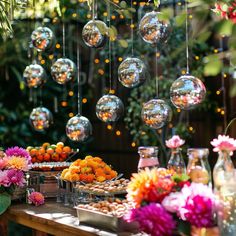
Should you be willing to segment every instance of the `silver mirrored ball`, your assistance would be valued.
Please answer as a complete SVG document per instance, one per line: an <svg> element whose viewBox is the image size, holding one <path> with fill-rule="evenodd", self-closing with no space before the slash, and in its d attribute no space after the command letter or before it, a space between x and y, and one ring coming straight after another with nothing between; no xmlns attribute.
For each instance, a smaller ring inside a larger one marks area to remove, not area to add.
<svg viewBox="0 0 236 236"><path fill-rule="evenodd" d="M166 23L159 19L160 12L152 11L153 12L146 13L139 23L139 31L142 38L145 42L152 44L161 43L166 41L168 36L168 34L169 32L167 23Z"/></svg>
<svg viewBox="0 0 236 236"><path fill-rule="evenodd" d="M109 94L101 97L98 101L96 105L96 114L99 119L104 122L115 122L123 115L124 111L124 107L123 103L120 99L120 98L114 95Z"/></svg>
<svg viewBox="0 0 236 236"><path fill-rule="evenodd" d="M180 77L176 80L173 83L170 89L170 97L171 101L176 108L179 108L184 110L188 110L193 109L198 105L202 103L205 98L206 93L206 89L205 86L202 81L194 76L187 74Z"/></svg>
<svg viewBox="0 0 236 236"><path fill-rule="evenodd" d="M70 119L69 120L66 125L66 133L68 138L73 141L78 142L83 142L87 140L92 134L92 126L90 122L87 118L83 116L78 115L76 116L75 116Z"/></svg>
<svg viewBox="0 0 236 236"><path fill-rule="evenodd" d="M50 127L50 126L53 122L53 117L51 111L44 107L36 107L38 108L34 108L31 113L29 119L31 126L37 131L44 131Z"/></svg>
<svg viewBox="0 0 236 236"><path fill-rule="evenodd" d="M127 58L121 63L118 69L118 78L122 85L128 88L133 88L138 86L142 84L149 78L149 74L147 69L143 61L138 58Z"/></svg>
<svg viewBox="0 0 236 236"><path fill-rule="evenodd" d="M51 48L54 42L54 35L52 31L52 30L47 27L39 27L33 31L31 35L31 40L34 47L39 51L44 51Z"/></svg>
<svg viewBox="0 0 236 236"><path fill-rule="evenodd" d="M154 129L158 129L162 128L165 124L171 121L172 117L172 111L170 107L164 100L158 99L153 99L143 104L141 115L143 122L148 126Z"/></svg>
<svg viewBox="0 0 236 236"><path fill-rule="evenodd" d="M98 48L103 47L107 40L107 36L108 30L107 26L103 21L97 20L90 20L83 28L82 33L82 37L85 44L89 47L94 48Z"/></svg>
<svg viewBox="0 0 236 236"><path fill-rule="evenodd" d="M64 84L73 79L76 75L76 66L72 60L65 58L58 58L55 63L54 62L51 68L51 74L53 79L59 84Z"/></svg>
<svg viewBox="0 0 236 236"><path fill-rule="evenodd" d="M42 85L46 82L46 74L44 68L40 65L36 64L32 64L28 66L27 66L24 71L23 74L24 81L26 85L30 88L36 88Z"/></svg>

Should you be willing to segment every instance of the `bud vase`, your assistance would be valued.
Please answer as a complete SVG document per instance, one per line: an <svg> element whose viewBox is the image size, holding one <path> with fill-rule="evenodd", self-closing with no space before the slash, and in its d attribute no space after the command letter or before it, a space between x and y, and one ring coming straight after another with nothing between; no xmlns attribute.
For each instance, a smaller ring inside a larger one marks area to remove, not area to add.
<svg viewBox="0 0 236 236"><path fill-rule="evenodd" d="M184 160L182 156L181 149L179 148L174 148L172 149L171 150L171 155L167 165L167 169L174 170L176 173L181 174L185 174L186 172L186 166Z"/></svg>
<svg viewBox="0 0 236 236"><path fill-rule="evenodd" d="M138 152L140 156L139 162L138 165L138 171L142 170L143 169L148 168L159 167L159 163L157 155L158 155L158 147L152 146L146 146L142 147L139 147Z"/></svg>
<svg viewBox="0 0 236 236"><path fill-rule="evenodd" d="M210 186L211 188L212 184L211 171L210 166L208 160L209 150L206 148L191 148L187 150L188 157L187 174L189 175L192 182L205 184Z"/></svg>
<svg viewBox="0 0 236 236"><path fill-rule="evenodd" d="M221 187L222 186L224 185L233 178L234 178L234 166L232 161L230 157L230 152L228 151L220 151L218 154L218 159L213 169L213 173L214 185L215 191L219 191Z"/></svg>

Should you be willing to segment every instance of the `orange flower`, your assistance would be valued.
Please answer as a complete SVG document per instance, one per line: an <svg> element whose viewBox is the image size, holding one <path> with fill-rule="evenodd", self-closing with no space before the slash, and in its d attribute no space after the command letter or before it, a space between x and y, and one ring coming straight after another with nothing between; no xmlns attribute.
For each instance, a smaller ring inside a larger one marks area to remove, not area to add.
<svg viewBox="0 0 236 236"><path fill-rule="evenodd" d="M8 161L8 165L7 165L9 168L16 169L24 171L28 171L29 169L28 160L25 158L14 156L12 156Z"/></svg>

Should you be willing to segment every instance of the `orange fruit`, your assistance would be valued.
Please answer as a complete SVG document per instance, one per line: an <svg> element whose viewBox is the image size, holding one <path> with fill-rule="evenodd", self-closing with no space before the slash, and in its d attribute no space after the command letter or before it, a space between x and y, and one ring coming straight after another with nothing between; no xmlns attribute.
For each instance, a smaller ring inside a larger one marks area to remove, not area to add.
<svg viewBox="0 0 236 236"><path fill-rule="evenodd" d="M44 159L42 155L38 155L37 158L38 162L43 162L43 158Z"/></svg>
<svg viewBox="0 0 236 236"><path fill-rule="evenodd" d="M59 154L62 153L62 148L58 147L55 149L55 152Z"/></svg>
<svg viewBox="0 0 236 236"><path fill-rule="evenodd" d="M60 155L60 157L63 161L66 160L68 155L66 153L62 152Z"/></svg>
<svg viewBox="0 0 236 236"><path fill-rule="evenodd" d="M51 148L48 148L46 152L49 154L53 154L54 152L55 151Z"/></svg>
<svg viewBox="0 0 236 236"><path fill-rule="evenodd" d="M52 158L52 161L58 162L59 160L59 154L55 153L53 154L51 160Z"/></svg>
<svg viewBox="0 0 236 236"><path fill-rule="evenodd" d="M42 147L46 149L47 148L50 146L50 143L46 142L44 143L43 143Z"/></svg>
<svg viewBox="0 0 236 236"><path fill-rule="evenodd" d="M31 163L35 163L36 162L36 158L34 156L31 161L33 162Z"/></svg>
<svg viewBox="0 0 236 236"><path fill-rule="evenodd" d="M65 146L63 149L63 152L67 153L71 153L71 148L69 146Z"/></svg>
<svg viewBox="0 0 236 236"><path fill-rule="evenodd" d="M64 148L62 147L64 147L64 143L63 142L59 142L55 145L58 147Z"/></svg>
<svg viewBox="0 0 236 236"><path fill-rule="evenodd" d="M38 151L34 148L30 150L30 155L32 156L36 155Z"/></svg>
<svg viewBox="0 0 236 236"><path fill-rule="evenodd" d="M44 155L44 161L46 162L50 162L51 157L50 154L46 153Z"/></svg>
<svg viewBox="0 0 236 236"><path fill-rule="evenodd" d="M43 155L44 153L45 155L45 149L44 148L40 148L39 150L39 154Z"/></svg>

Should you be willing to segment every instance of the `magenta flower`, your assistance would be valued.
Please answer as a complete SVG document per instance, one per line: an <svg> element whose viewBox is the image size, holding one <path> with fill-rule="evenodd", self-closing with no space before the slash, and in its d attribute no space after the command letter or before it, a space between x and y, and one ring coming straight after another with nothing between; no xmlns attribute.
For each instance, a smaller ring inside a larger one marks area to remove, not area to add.
<svg viewBox="0 0 236 236"><path fill-rule="evenodd" d="M8 171L6 170L1 171L0 169L0 186L9 187L10 186L10 182L8 176Z"/></svg>
<svg viewBox="0 0 236 236"><path fill-rule="evenodd" d="M215 196L212 191L212 189L205 185L198 183L193 183L189 186L184 186L181 191L182 195L183 201L180 202L179 211L178 213L182 220L185 220L189 222L193 225L197 227L212 227L214 223L213 217L214 209L216 209L216 201Z"/></svg>
<svg viewBox="0 0 236 236"><path fill-rule="evenodd" d="M215 152L224 151L231 152L235 150L236 150L236 140L232 138L231 138L228 136L223 135L219 135L217 139L213 139L213 141L211 141L211 145L215 147L214 148L213 151Z"/></svg>
<svg viewBox="0 0 236 236"><path fill-rule="evenodd" d="M18 170L14 169L11 169L7 170L7 175L10 183L15 185L18 186L23 187L25 185L26 181L24 177L24 175L23 171Z"/></svg>
<svg viewBox="0 0 236 236"><path fill-rule="evenodd" d="M10 157L13 156L22 157L27 159L29 164L31 164L31 157L29 153L26 149L16 146L14 147L8 148L5 153L6 153L6 155Z"/></svg>
<svg viewBox="0 0 236 236"><path fill-rule="evenodd" d="M185 141L181 139L178 135L174 135L171 139L165 141L167 147L172 149L177 148L178 148L184 144L185 142Z"/></svg>
<svg viewBox="0 0 236 236"><path fill-rule="evenodd" d="M28 197L29 202L31 202L36 206L38 206L44 204L45 200L44 196L39 192L32 192Z"/></svg>
<svg viewBox="0 0 236 236"><path fill-rule="evenodd" d="M173 235L173 232L176 226L176 223L173 218L172 215L167 212L160 204L152 203L148 205L140 208L132 209L129 214L125 216L125 220L129 222L136 221L139 223L140 230L152 236L169 236Z"/></svg>

